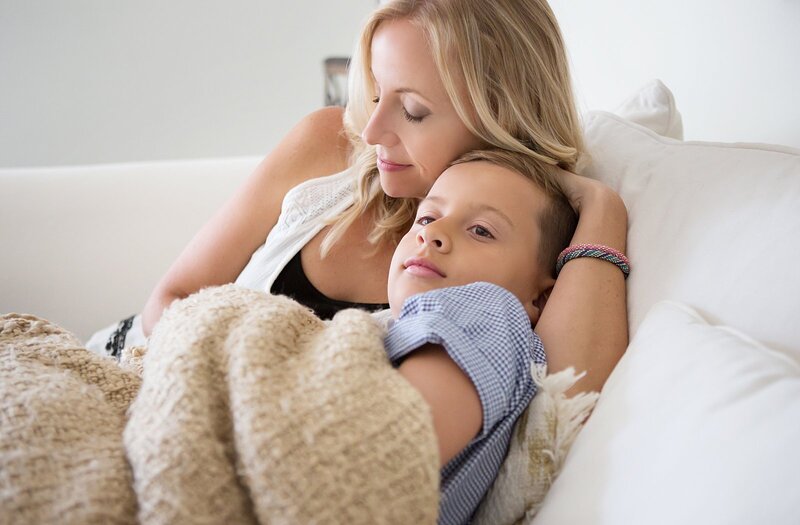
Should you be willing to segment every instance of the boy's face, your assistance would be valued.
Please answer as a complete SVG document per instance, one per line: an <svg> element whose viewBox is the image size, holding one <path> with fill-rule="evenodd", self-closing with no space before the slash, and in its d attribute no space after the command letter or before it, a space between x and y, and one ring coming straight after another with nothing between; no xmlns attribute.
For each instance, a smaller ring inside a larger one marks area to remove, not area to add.
<svg viewBox="0 0 800 525"><path fill-rule="evenodd" d="M451 166L437 179L427 196L420 204L414 225L401 240L393 256L388 280L388 296L393 315L397 317L404 301L412 295L435 289L484 281L504 287L520 299L534 323L538 320L540 295L554 285L554 281L542 267L537 257L541 234L539 217L547 202L546 196L534 183L518 173L484 161L474 161Z"/></svg>

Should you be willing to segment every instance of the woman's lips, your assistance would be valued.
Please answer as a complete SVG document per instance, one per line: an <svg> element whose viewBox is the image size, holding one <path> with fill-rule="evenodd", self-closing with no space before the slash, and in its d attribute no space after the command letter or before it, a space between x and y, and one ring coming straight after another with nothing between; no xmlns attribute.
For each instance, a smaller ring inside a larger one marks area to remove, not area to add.
<svg viewBox="0 0 800 525"><path fill-rule="evenodd" d="M437 267L433 263L426 259L418 257L412 257L404 262L405 271L413 275L421 277L445 277L447 276Z"/></svg>
<svg viewBox="0 0 800 525"><path fill-rule="evenodd" d="M385 160L379 157L377 161L378 170L387 172L394 171L400 171L405 169L411 166L410 164L400 164Z"/></svg>

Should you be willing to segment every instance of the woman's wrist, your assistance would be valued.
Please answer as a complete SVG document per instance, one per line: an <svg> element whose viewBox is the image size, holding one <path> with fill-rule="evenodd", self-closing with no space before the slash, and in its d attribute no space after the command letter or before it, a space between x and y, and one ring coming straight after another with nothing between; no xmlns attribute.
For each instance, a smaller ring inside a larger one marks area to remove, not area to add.
<svg viewBox="0 0 800 525"><path fill-rule="evenodd" d="M582 194L578 210L579 222L572 240L571 244L601 244L625 252L626 248L627 226L627 210L620 196L608 187L598 183L592 185Z"/></svg>
<svg viewBox="0 0 800 525"><path fill-rule="evenodd" d="M145 336L149 337L155 325L156 325L167 306L178 297L175 295L161 292L158 288L151 296L142 311L142 329Z"/></svg>

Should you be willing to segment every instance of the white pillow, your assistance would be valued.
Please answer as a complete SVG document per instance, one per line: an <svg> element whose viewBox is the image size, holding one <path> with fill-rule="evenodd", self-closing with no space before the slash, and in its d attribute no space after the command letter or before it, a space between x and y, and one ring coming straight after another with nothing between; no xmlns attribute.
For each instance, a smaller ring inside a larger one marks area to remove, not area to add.
<svg viewBox="0 0 800 525"><path fill-rule="evenodd" d="M578 436L560 474L548 494L533 524L624 524L628 523L665 524L795 524L800 516L800 448L800 364L730 328L710 325L691 308L674 302L660 302L647 315L629 349L609 379L591 417Z"/></svg>
<svg viewBox="0 0 800 525"><path fill-rule="evenodd" d="M796 318L800 312L800 281L796 269L800 256L800 151L777 146L675 141L609 113L594 112L585 119L585 135L591 162L583 173L604 182L620 193L629 211L628 253L633 268L627 285L630 328L632 336L651 306L661 299L673 299L690 304L713 321L734 326L761 341L800 358L800 329Z"/></svg>
<svg viewBox="0 0 800 525"><path fill-rule="evenodd" d="M660 135L680 140L683 140L683 129L681 115L676 106L674 96L661 80L655 79L650 81L615 109L614 113L627 120L648 128Z"/></svg>
<svg viewBox="0 0 800 525"><path fill-rule="evenodd" d="M539 387L536 397L517 423L506 458L495 481L473 517L474 524L508 525L529 519L535 515L553 480L558 474L574 439L591 411L598 396L595 392L581 394L567 399L565 393L578 379L572 368L544 377L546 370L534 370L533 375ZM617 112L629 119L658 133L668 134L675 138L682 138L682 123L673 95L661 81L654 79L618 107Z"/></svg>

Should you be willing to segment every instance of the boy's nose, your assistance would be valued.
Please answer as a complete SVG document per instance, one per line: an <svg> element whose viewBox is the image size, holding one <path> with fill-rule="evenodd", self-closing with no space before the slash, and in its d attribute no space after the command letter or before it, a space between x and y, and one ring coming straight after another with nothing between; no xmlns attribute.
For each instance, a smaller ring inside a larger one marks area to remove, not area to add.
<svg viewBox="0 0 800 525"><path fill-rule="evenodd" d="M449 237L441 226L431 227L435 224L439 222L439 220L422 228L419 232L417 236L418 243L427 245L439 252L448 252L451 248L451 241Z"/></svg>

